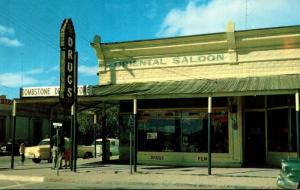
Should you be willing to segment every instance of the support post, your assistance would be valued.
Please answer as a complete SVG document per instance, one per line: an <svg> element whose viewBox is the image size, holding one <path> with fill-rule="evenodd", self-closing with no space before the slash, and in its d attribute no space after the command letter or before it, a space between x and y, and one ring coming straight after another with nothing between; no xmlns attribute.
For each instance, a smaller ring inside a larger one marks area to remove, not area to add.
<svg viewBox="0 0 300 190"><path fill-rule="evenodd" d="M106 122L106 115L105 110L106 112L106 107L105 102L103 102L102 111L102 162L103 164L107 163L107 140L106 135L107 137L106 129L107 131Z"/></svg>
<svg viewBox="0 0 300 190"><path fill-rule="evenodd" d="M296 92L295 97L295 102L296 106L295 104L296 110L296 128L297 136L296 134L297 140L297 158L300 158L300 138L299 140L300 136L299 121L299 92Z"/></svg>
<svg viewBox="0 0 300 190"><path fill-rule="evenodd" d="M17 105L16 100L13 100L13 110L12 114L13 118L13 127L12 125L13 129L12 140L11 155L11 169L14 169L14 150L15 152L14 148L15 142L16 126L16 107Z"/></svg>
<svg viewBox="0 0 300 190"><path fill-rule="evenodd" d="M211 175L211 116L212 102L212 98L210 95L208 98L208 175Z"/></svg>
<svg viewBox="0 0 300 190"><path fill-rule="evenodd" d="M56 156L56 161L55 159L56 163L56 166L57 176L59 176L60 160L58 157L60 153L59 152L61 151L59 145L59 140L60 138L59 133L58 129L59 131L59 126L57 126L56 131L56 143L57 147Z"/></svg>
<svg viewBox="0 0 300 190"><path fill-rule="evenodd" d="M74 147L75 143L73 142L75 142L74 135L74 108L72 105L71 110L71 143L70 141L71 147L71 151L70 166L70 171L73 171L74 157L74 149L75 151Z"/></svg>
<svg viewBox="0 0 300 190"><path fill-rule="evenodd" d="M134 130L134 160L133 158L134 162L134 172L137 172L137 153L138 141L137 126L137 100L136 97L133 101L133 108L134 116L133 114L134 126L133 124L134 128L133 126Z"/></svg>
<svg viewBox="0 0 300 190"><path fill-rule="evenodd" d="M77 111L76 106L77 108L77 103L75 100L73 111L74 109L74 113L73 132L74 137L73 150L73 171L76 172L77 170L77 154L78 150L77 152L78 137L77 132L78 134L77 116Z"/></svg>
<svg viewBox="0 0 300 190"><path fill-rule="evenodd" d="M96 130L97 118L97 114L98 113L94 112L94 157L96 158L97 153L96 144Z"/></svg>
<svg viewBox="0 0 300 190"><path fill-rule="evenodd" d="M52 151L51 150L52 139L53 133L52 129L53 121L52 112L52 108L51 110L50 118L49 123L49 127L48 125L49 129L49 137L50 141L49 148L49 154L50 156ZM52 163L52 158L50 157L49 156L48 163Z"/></svg>
<svg viewBox="0 0 300 190"><path fill-rule="evenodd" d="M73 156L73 171L76 172L77 170L77 154L78 148L77 150L78 138L78 133L77 116L77 104L78 86L77 88L78 82L78 52L75 52L74 55L74 98L73 109L74 113L73 118L73 136L74 142L73 147L74 145L73 149L74 155L72 152Z"/></svg>
<svg viewBox="0 0 300 190"><path fill-rule="evenodd" d="M132 127L133 126L129 125L130 129L130 135L129 133L130 137L129 135L130 145L130 156L129 154L130 158L130 174L132 174Z"/></svg>

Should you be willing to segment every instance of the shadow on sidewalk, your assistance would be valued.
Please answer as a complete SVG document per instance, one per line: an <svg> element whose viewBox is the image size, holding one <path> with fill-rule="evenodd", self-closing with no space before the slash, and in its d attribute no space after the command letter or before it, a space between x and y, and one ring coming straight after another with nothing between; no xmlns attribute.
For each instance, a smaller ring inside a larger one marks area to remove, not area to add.
<svg viewBox="0 0 300 190"><path fill-rule="evenodd" d="M11 168L9 167L0 167L0 171L11 170Z"/></svg>
<svg viewBox="0 0 300 190"><path fill-rule="evenodd" d="M275 173L270 169L264 169L266 170L261 169L245 170L243 168L243 170L231 172L225 172L216 174L216 176L226 176L243 177L250 177L248 176L255 177L260 177L269 178L273 178L275 177L270 174ZM264 173L268 173L269 171L269 174L261 175Z"/></svg>
<svg viewBox="0 0 300 190"><path fill-rule="evenodd" d="M76 167L80 168L98 168L105 167L107 166L103 165L101 161L96 161L98 162L92 162L81 164Z"/></svg>
<svg viewBox="0 0 300 190"><path fill-rule="evenodd" d="M177 166L146 166L144 167L139 168L141 169L150 170L154 170L169 169L178 169L189 168L191 167ZM192 171L192 169L187 169L187 171Z"/></svg>

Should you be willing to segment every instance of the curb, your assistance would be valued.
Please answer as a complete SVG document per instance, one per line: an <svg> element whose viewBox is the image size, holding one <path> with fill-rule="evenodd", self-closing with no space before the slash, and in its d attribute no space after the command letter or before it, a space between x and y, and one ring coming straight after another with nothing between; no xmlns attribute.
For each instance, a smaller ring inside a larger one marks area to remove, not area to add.
<svg viewBox="0 0 300 190"><path fill-rule="evenodd" d="M45 178L44 177L36 176L25 176L9 175L4 175L0 174L0 180L18 181L29 182L44 182L45 180Z"/></svg>

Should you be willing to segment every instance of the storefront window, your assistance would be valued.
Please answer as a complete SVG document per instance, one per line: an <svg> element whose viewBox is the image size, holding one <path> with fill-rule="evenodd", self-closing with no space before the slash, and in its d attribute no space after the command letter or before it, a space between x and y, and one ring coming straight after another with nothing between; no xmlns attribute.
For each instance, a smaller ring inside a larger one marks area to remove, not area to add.
<svg viewBox="0 0 300 190"><path fill-rule="evenodd" d="M207 140L208 142L207 133L208 135L207 126L208 123L207 118L207 112L203 111L153 111L141 111L141 113L138 124L139 134L139 151L149 151L172 152L207 152ZM212 113L212 127L211 125L212 133L212 152L219 152L228 153L228 113L225 111L216 111Z"/></svg>
<svg viewBox="0 0 300 190"><path fill-rule="evenodd" d="M161 151L162 147L161 143L159 141L159 136L157 129L157 118L155 114L153 114L146 117L144 116L143 115L143 119L138 121L138 142L139 144L138 149L141 151L147 150L148 151Z"/></svg>
<svg viewBox="0 0 300 190"><path fill-rule="evenodd" d="M296 136L295 115L295 109L289 108L285 108L287 109L283 109L269 110L268 113L268 150L270 151L283 152L287 152L296 151Z"/></svg>
<svg viewBox="0 0 300 190"><path fill-rule="evenodd" d="M267 96L267 104L268 108L280 107L281 106L291 106L295 105L295 100L294 95L269 95L271 96Z"/></svg>
<svg viewBox="0 0 300 190"><path fill-rule="evenodd" d="M158 114L157 123L158 141L161 146L161 151L171 152L178 151L179 151L178 144L178 139L180 136L180 131L177 131L180 127L176 121L175 114L174 112L167 112L165 113L160 113Z"/></svg>
<svg viewBox="0 0 300 190"><path fill-rule="evenodd" d="M174 152L180 149L177 145L178 145L178 137L180 133L178 125L176 121L175 112L160 112L152 113L142 112L138 123L139 141L139 150L144 151L142 150L151 151L170 151Z"/></svg>
<svg viewBox="0 0 300 190"><path fill-rule="evenodd" d="M191 113L187 112L183 112L182 115L181 121L182 133L182 149L180 149L184 152L207 152L207 119L204 118L207 117L207 114L202 114L202 118L199 113L195 116L190 116Z"/></svg>
<svg viewBox="0 0 300 190"><path fill-rule="evenodd" d="M279 109L277 110L268 110L268 150L270 151L283 152L287 152L288 150L289 134L288 109Z"/></svg>
<svg viewBox="0 0 300 190"><path fill-rule="evenodd" d="M212 150L213 152L217 152L228 153L229 149L228 148L228 112L224 111L217 111L212 113Z"/></svg>
<svg viewBox="0 0 300 190"><path fill-rule="evenodd" d="M267 106L269 110L267 111L268 131L268 151L281 152L291 152L296 151L296 137L295 114L295 108L293 107L295 102L293 95L273 95L271 96L267 96Z"/></svg>
<svg viewBox="0 0 300 190"><path fill-rule="evenodd" d="M291 128L290 126L291 130L290 135L292 145L291 143L290 148L291 146L290 151L292 151L296 152L297 150L297 137L296 133L297 135L296 130L296 111L295 109L291 109L290 107L291 117Z"/></svg>
<svg viewBox="0 0 300 190"><path fill-rule="evenodd" d="M251 109L264 108L265 106L265 96L246 96L245 99L245 108L247 109Z"/></svg>

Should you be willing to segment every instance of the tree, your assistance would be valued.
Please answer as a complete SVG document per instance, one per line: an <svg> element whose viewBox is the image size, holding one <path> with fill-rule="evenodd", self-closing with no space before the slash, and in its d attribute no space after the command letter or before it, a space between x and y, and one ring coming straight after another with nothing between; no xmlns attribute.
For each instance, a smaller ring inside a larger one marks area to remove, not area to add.
<svg viewBox="0 0 300 190"><path fill-rule="evenodd" d="M119 107L118 105L110 107L106 111L107 120L106 122L107 126L108 134L110 137L118 137L119 135Z"/></svg>
<svg viewBox="0 0 300 190"><path fill-rule="evenodd" d="M79 125L78 128L79 132L84 133L82 134L86 134L93 130L94 125L93 120L93 116L89 111L86 111L78 113L77 117L77 121Z"/></svg>
<svg viewBox="0 0 300 190"><path fill-rule="evenodd" d="M106 109L106 119L107 133L109 137L118 137L119 131L119 106L117 106L119 105L113 106ZM79 132L80 132L85 135L91 135L93 134L94 126L94 116L92 112L88 111L84 111L79 113L78 112L77 120L79 124ZM98 132L102 133L102 123L101 119L97 121L96 128L96 132Z"/></svg>

